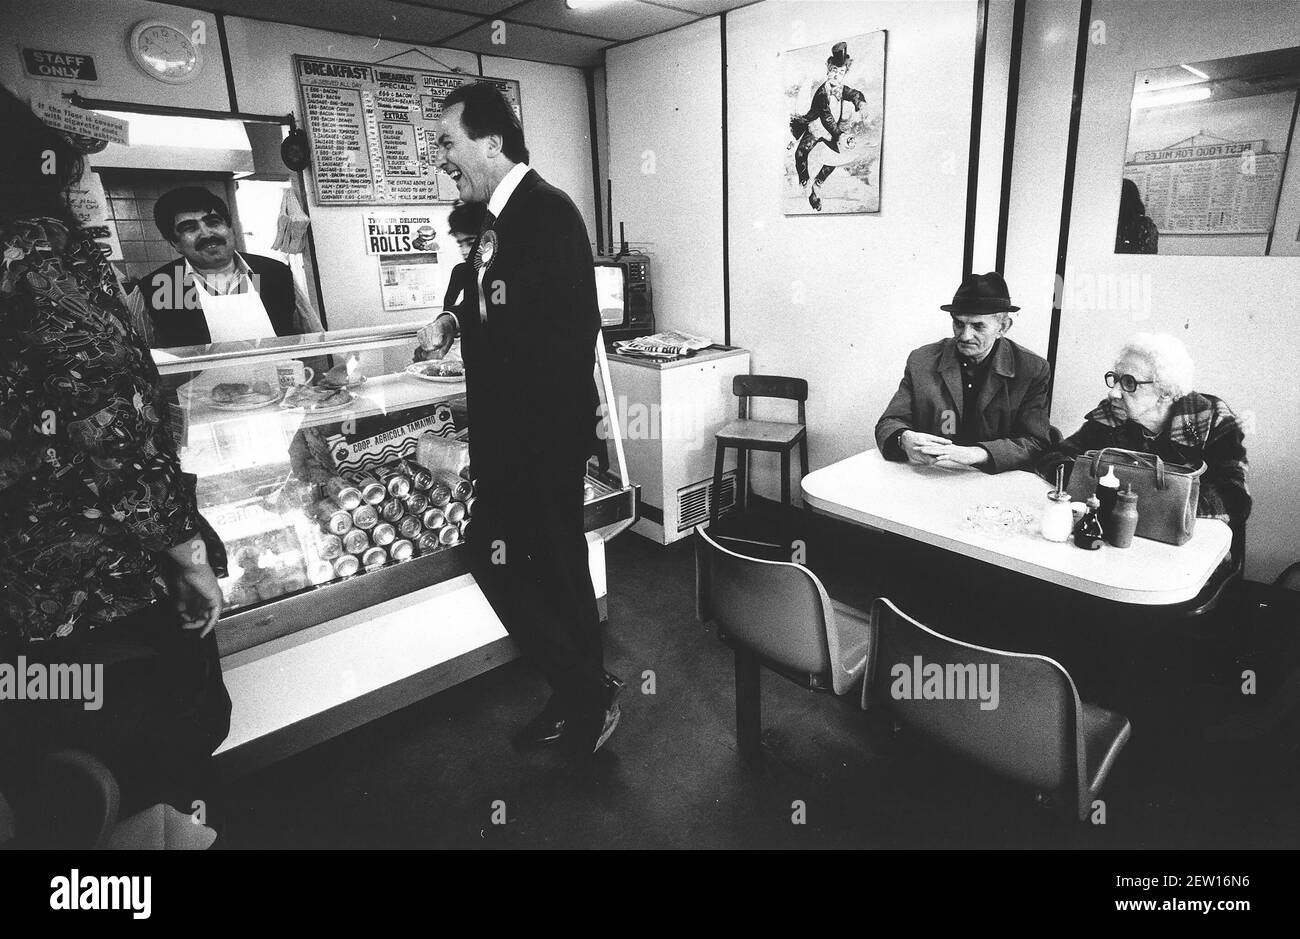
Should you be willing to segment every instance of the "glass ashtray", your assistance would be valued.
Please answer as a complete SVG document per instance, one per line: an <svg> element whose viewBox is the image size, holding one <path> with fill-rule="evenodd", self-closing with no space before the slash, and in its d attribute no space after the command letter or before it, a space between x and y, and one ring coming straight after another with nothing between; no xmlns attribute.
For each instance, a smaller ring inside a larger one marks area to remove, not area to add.
<svg viewBox="0 0 1300 939"><path fill-rule="evenodd" d="M996 504L979 504L968 509L963 518L961 525L963 529L994 538L1004 538L1020 534L1028 534L1036 531L1038 523L1036 516L1014 507L1009 507Z"/></svg>

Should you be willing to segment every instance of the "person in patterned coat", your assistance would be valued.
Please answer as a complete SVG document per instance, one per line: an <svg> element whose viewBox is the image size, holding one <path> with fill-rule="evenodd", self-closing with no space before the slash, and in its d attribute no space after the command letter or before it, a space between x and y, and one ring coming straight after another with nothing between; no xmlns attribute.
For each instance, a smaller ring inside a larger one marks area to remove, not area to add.
<svg viewBox="0 0 1300 939"><path fill-rule="evenodd" d="M88 751L106 764L120 783L123 813L164 802L190 813L213 753L229 731L230 702L221 675L214 631L223 601L210 556L221 549L197 511L193 476L183 473L165 417L156 368L147 346L130 326L119 284L91 238L81 230L66 203L65 188L82 174L83 158L64 136L45 125L12 93L0 86L0 679L16 664L100 668L107 692L95 709L80 701L19 699L0 681L0 790L29 819L40 819L42 795L30 772L44 753L66 747Z"/></svg>

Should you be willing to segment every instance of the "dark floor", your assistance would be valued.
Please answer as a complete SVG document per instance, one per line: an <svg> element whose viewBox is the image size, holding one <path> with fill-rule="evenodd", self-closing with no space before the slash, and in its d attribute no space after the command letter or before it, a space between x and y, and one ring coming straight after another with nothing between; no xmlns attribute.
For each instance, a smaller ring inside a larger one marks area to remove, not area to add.
<svg viewBox="0 0 1300 939"><path fill-rule="evenodd" d="M1106 825L1076 824L1036 806L1031 795L895 736L877 711L863 713L855 702L811 693L769 672L763 675L764 758L745 762L735 750L732 653L694 619L692 546L689 540L664 548L629 533L607 545L610 624L606 645L607 667L627 680L621 727L604 750L585 760L550 752L517 753L509 736L539 710L548 695L541 679L517 661L224 787L214 801L214 819L228 848L853 848L1012 847L1121 848L1296 847L1300 842L1300 789L1294 721L1284 741L1214 746L1204 743L1203 727L1233 710L1232 695L1198 694L1167 702L1158 719L1134 719L1134 735L1105 786ZM869 549L851 533L833 532L808 559L835 598L863 606L871 594L861 575Z"/></svg>

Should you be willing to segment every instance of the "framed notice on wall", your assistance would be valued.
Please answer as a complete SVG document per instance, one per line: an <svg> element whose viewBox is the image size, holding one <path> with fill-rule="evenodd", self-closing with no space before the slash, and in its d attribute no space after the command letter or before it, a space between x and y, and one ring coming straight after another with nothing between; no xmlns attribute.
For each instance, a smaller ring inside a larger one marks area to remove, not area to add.
<svg viewBox="0 0 1300 939"><path fill-rule="evenodd" d="M295 55L293 59L303 120L312 145L312 182L317 205L390 205L457 201L457 190L452 180L436 170L434 160L436 126L446 94L460 85L483 80L498 86L522 121L520 85L515 81L387 64L373 64Z"/></svg>

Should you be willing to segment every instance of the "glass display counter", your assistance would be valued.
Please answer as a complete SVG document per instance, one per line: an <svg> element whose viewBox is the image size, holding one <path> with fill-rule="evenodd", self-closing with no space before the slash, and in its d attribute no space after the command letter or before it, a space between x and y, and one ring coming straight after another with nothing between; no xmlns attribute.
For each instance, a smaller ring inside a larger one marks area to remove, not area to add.
<svg viewBox="0 0 1300 939"><path fill-rule="evenodd" d="M474 521L473 469L466 454L469 427L463 373L456 348L442 364L414 365L418 323L155 351L184 470L195 476L199 509L209 526L210 553L225 564L218 572L226 606L217 635L224 660L245 653L324 623L365 616L367 610L468 574L463 537ZM616 410L604 406L611 392L603 350L593 377L607 415L588 466L586 528L604 541L631 525L637 512L637 491L627 478Z"/></svg>

